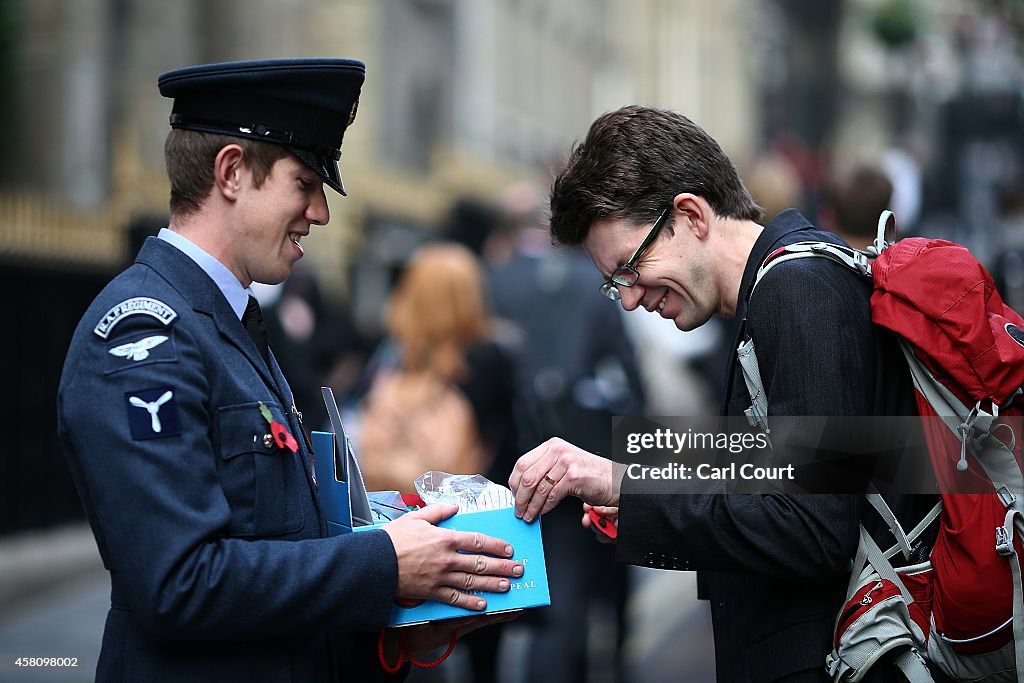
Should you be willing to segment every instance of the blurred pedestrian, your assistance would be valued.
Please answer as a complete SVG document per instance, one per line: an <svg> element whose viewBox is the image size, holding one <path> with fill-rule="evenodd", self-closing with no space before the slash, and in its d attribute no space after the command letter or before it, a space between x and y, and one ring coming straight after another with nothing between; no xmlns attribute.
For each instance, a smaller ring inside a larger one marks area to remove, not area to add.
<svg viewBox="0 0 1024 683"><path fill-rule="evenodd" d="M386 341L394 360L378 371L363 401L358 448L361 468L369 490L413 491L413 480L430 470L464 474L486 473L497 453L514 436L511 360L492 337L492 322L485 304L482 267L470 250L452 242L426 245L414 253L389 299L387 322L389 337Z"/></svg>
<svg viewBox="0 0 1024 683"><path fill-rule="evenodd" d="M753 200L761 206L766 217L771 218L785 210L802 204L805 193L798 170L784 155L778 152L768 151L758 156L743 169L742 178Z"/></svg>
<svg viewBox="0 0 1024 683"><path fill-rule="evenodd" d="M889 208L894 186L882 169L868 164L859 164L849 169L835 172L826 185L819 211L819 221L822 227L836 234L847 244L858 249L863 249L872 243L876 237L879 215Z"/></svg>

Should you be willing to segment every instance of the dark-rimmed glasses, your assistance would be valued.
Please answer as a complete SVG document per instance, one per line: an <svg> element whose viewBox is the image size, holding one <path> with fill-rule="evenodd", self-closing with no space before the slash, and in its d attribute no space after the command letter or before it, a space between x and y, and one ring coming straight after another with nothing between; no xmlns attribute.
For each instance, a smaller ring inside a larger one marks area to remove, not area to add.
<svg viewBox="0 0 1024 683"><path fill-rule="evenodd" d="M668 218L672 207L670 206L663 211L647 235L630 258L613 272L611 278L600 286L600 293L611 301L619 301L621 297L618 287L631 287L638 281L639 273L635 264L655 239Z"/></svg>

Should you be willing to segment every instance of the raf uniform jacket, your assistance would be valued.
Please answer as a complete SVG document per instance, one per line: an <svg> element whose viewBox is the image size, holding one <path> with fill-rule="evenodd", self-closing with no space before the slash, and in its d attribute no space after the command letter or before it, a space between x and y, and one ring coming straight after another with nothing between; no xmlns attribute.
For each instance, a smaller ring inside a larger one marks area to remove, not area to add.
<svg viewBox="0 0 1024 683"><path fill-rule="evenodd" d="M780 681L826 681L825 656L830 651L834 621L844 599L852 558L856 549L863 496L855 494L731 495L703 492L695 486L690 495L651 495L627 477L622 483L617 559L636 565L698 571L702 596L711 601L718 681L733 683ZM835 235L818 231L798 212L790 209L768 223L755 243L744 270L736 314L743 323L740 334L753 338L771 416L914 415L912 386L895 339L870 323L870 282L825 258L799 259L772 270L750 295L758 266L779 246L807 240L841 243ZM724 414L738 417L752 404L734 354ZM880 665L874 675L888 675Z"/></svg>
<svg viewBox="0 0 1024 683"><path fill-rule="evenodd" d="M69 464L111 582L111 600L96 677L99 682L175 681L188 682L364 681L383 674L376 662L376 631L386 624L397 586L397 559L385 531L327 538L324 515L317 498L308 445L294 411L291 391L272 355L269 368L225 298L209 276L190 258L169 243L150 237L134 263L99 294L77 328L66 359L58 395L59 431ZM298 453L276 445L260 404L298 440Z"/></svg>

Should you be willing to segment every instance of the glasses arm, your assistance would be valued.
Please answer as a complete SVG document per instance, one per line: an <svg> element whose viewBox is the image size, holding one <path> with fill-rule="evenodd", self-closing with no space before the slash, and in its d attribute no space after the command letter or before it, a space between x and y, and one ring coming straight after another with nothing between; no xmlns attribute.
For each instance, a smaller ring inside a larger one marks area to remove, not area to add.
<svg viewBox="0 0 1024 683"><path fill-rule="evenodd" d="M671 207L667 207L661 214L644 239L628 260L622 265L634 270L635 263L638 259L656 238L664 224L669 214Z"/></svg>

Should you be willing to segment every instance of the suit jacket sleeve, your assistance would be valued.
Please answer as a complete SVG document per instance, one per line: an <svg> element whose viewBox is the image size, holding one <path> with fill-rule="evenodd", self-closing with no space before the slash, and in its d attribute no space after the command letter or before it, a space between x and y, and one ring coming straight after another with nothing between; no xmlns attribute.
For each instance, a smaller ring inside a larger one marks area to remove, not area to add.
<svg viewBox="0 0 1024 683"><path fill-rule="evenodd" d="M679 495L650 495L628 477L623 480L617 551L618 559L635 564L683 569L753 571L764 575L825 582L847 571L856 545L861 496L854 494L722 494L721 487L704 482L681 482ZM747 328L754 341L771 416L834 415L862 415L871 413L873 346L868 302L863 284L853 274L824 259L813 258L789 262L771 271L759 284L750 303ZM786 465L785 449L776 449L774 464ZM786 435L772 431L773 444L785 443Z"/></svg>

